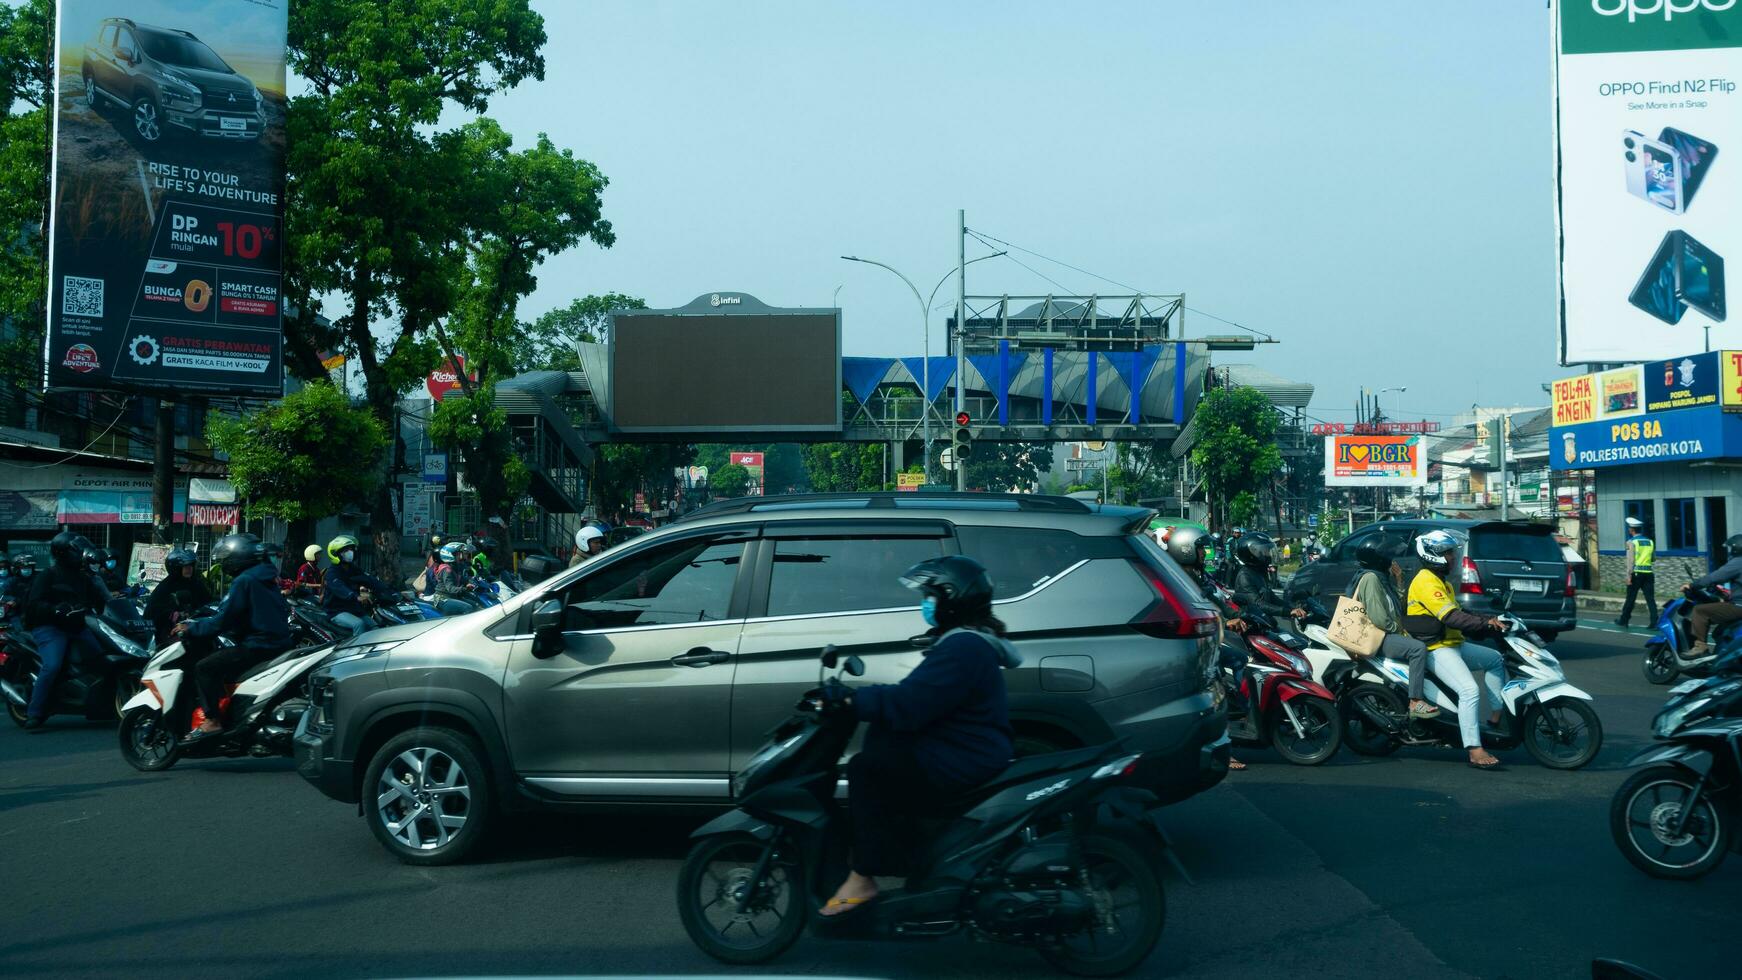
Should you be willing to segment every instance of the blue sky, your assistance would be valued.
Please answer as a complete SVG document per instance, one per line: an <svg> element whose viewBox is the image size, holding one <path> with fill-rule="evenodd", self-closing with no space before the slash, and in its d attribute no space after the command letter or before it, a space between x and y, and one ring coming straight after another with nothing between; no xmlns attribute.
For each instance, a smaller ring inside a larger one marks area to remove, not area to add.
<svg viewBox="0 0 1742 980"><path fill-rule="evenodd" d="M607 252L586 246L547 262L522 314L530 317L587 292L624 291L665 307L713 290L743 290L775 305L828 305L839 285L847 354L918 354L917 304L897 278L838 258L851 253L891 263L927 289L955 263L954 212L965 207L969 226L1110 278L1158 292L1185 292L1190 307L1276 335L1283 344L1223 357L1317 385L1312 416L1349 420L1358 388L1409 387L1383 399L1390 416L1444 418L1481 404L1545 404L1541 383L1569 372L1557 367L1548 14L1541 0L1124 3L587 2L545 2L547 77L494 100L490 112L525 142L541 131L599 165L611 180L604 202L619 242ZM1004 258L969 268L969 293L1065 291ZM1021 260L1072 291L1114 293L1118 288L1016 252ZM1189 333L1228 332L1227 326L1188 312ZM942 346L942 313L933 320L934 352Z"/></svg>

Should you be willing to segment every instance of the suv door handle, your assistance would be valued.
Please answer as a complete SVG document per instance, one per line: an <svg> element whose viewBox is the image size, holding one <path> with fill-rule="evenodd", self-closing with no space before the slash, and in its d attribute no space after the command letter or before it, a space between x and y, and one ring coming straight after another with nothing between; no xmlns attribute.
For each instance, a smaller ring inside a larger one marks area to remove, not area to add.
<svg viewBox="0 0 1742 980"><path fill-rule="evenodd" d="M730 658L729 654L704 647L696 647L684 654L671 658L671 663L677 665L698 668L727 662Z"/></svg>

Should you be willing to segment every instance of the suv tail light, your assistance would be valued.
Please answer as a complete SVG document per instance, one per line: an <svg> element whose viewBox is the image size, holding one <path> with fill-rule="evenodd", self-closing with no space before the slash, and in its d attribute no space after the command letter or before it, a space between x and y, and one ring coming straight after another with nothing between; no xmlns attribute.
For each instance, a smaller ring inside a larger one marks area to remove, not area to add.
<svg viewBox="0 0 1742 980"><path fill-rule="evenodd" d="M1572 597L1576 595L1576 581L1573 568L1569 565L1567 571L1565 582L1564 595L1568 597Z"/></svg>
<svg viewBox="0 0 1742 980"><path fill-rule="evenodd" d="M1133 621L1148 635L1160 637L1188 638L1213 637L1218 633L1220 626L1216 611L1210 605L1184 599L1166 584L1160 573L1141 560L1132 560L1131 564L1151 588L1156 598Z"/></svg>
<svg viewBox="0 0 1742 980"><path fill-rule="evenodd" d="M1462 561L1462 568L1460 576L1459 594L1481 595L1483 591L1480 575L1476 565L1472 559L1465 557Z"/></svg>

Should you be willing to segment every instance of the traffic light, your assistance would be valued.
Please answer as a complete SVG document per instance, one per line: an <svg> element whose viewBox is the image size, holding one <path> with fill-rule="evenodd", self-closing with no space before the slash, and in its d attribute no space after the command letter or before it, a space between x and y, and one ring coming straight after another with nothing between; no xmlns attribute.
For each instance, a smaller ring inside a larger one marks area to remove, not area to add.
<svg viewBox="0 0 1742 980"><path fill-rule="evenodd" d="M969 457L972 451L972 434L969 425L969 417L967 413L963 412L956 415L957 426L953 432L951 446L953 458L958 466L963 464Z"/></svg>
<svg viewBox="0 0 1742 980"><path fill-rule="evenodd" d="M955 424L959 427L968 427L971 423L971 417L969 413L965 411L956 412L955 419Z"/></svg>

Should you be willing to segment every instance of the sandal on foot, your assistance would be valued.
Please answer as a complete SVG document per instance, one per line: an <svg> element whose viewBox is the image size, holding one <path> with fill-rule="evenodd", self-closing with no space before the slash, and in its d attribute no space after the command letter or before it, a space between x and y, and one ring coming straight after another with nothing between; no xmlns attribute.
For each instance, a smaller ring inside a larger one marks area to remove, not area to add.
<svg viewBox="0 0 1742 980"><path fill-rule="evenodd" d="M874 895L866 898L830 898L823 908L818 911L820 915L832 918L848 914L871 902L875 901L878 896Z"/></svg>
<svg viewBox="0 0 1742 980"><path fill-rule="evenodd" d="M1244 763L1235 759L1230 759L1229 762L1228 767L1230 771L1241 771L1246 769L1249 767Z"/></svg>
<svg viewBox="0 0 1742 980"><path fill-rule="evenodd" d="M1419 704L1412 704L1408 710L1409 717L1413 719L1431 719L1439 716L1442 711L1439 707L1429 703L1423 702Z"/></svg>
<svg viewBox="0 0 1742 980"><path fill-rule="evenodd" d="M1487 762L1479 762L1475 760L1467 760L1467 764L1472 768L1485 771L1499 771L1503 770L1502 762L1497 758Z"/></svg>

